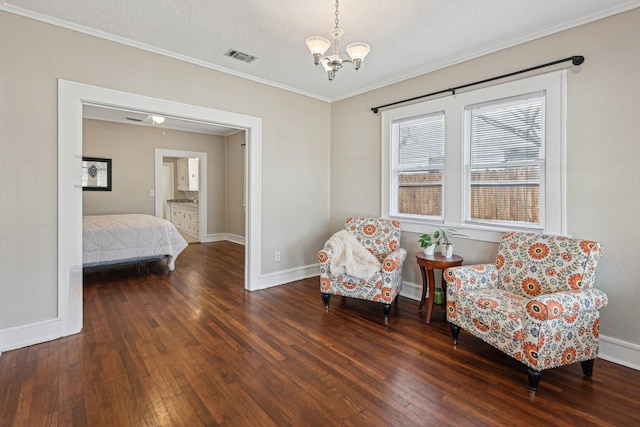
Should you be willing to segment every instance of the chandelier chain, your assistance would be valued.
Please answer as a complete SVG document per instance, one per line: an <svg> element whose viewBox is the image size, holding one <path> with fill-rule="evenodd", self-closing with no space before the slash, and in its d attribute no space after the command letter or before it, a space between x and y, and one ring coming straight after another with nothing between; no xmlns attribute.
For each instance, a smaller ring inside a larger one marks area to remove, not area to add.
<svg viewBox="0 0 640 427"><path fill-rule="evenodd" d="M335 7L336 7L335 16L335 28L339 28L339 9L338 11L339 4L339 0L336 0Z"/></svg>

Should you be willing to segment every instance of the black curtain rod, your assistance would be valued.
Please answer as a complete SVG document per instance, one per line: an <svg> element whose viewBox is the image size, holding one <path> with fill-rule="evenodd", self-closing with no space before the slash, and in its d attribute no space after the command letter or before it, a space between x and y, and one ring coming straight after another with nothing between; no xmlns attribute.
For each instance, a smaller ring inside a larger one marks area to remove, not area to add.
<svg viewBox="0 0 640 427"><path fill-rule="evenodd" d="M374 114L378 113L379 109L424 98L449 92L454 96L457 90L493 81L532 71L554 65L566 62L571 61L574 66L580 66L585 60L584 56L572 56L566 58L540 65L502 75L466 84L452 88L442 90L419 96L379 106L371 108L371 110Z"/></svg>

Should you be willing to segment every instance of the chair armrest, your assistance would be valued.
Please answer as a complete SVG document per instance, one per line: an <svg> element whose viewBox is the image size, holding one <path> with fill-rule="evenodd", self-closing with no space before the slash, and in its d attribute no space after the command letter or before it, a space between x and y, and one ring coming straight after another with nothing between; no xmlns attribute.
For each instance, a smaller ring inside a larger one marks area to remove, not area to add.
<svg viewBox="0 0 640 427"><path fill-rule="evenodd" d="M496 288L498 281L498 270L495 264L475 264L477 265L460 266L447 268L444 272L444 277L447 283L448 289L454 289L457 291L490 288Z"/></svg>
<svg viewBox="0 0 640 427"><path fill-rule="evenodd" d="M318 251L317 256L319 263L328 266L329 263L333 254L332 250L328 247L324 247L322 250Z"/></svg>
<svg viewBox="0 0 640 427"><path fill-rule="evenodd" d="M571 316L583 312L597 310L607 305L608 301L607 295L599 289L590 288L559 292L542 295L530 300L526 306L526 315L530 317L535 321L554 319L563 316Z"/></svg>
<svg viewBox="0 0 640 427"><path fill-rule="evenodd" d="M403 263L406 258L407 251L403 248L398 248L385 257L385 258L382 262L382 274L391 274L397 271L401 271Z"/></svg>

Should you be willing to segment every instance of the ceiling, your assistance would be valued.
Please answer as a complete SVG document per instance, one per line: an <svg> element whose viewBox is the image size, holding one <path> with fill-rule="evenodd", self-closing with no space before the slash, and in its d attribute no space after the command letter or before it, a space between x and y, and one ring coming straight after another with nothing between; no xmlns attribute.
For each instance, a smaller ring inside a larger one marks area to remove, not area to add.
<svg viewBox="0 0 640 427"><path fill-rule="evenodd" d="M159 128L163 130L167 129L216 135L225 136L229 136L242 130L212 123L189 120L182 118L176 118L168 116L163 116L165 122L158 124L153 122L149 113L137 111L127 110L91 105L83 105L83 118L114 122L126 124L153 127Z"/></svg>
<svg viewBox="0 0 640 427"><path fill-rule="evenodd" d="M244 77L327 101L334 101L604 17L640 6L640 0L413 0L392 1L372 0L343 0L339 7L340 26L344 31L340 53L345 58L344 47L354 41L367 42L372 48L358 73L347 63L331 83L321 67L316 69L304 42L309 35L321 35L329 39L329 31L334 25L335 4L333 0L58 0L0 0L1 9ZM258 57L251 63L246 63L223 55L229 48ZM581 53L568 50L567 56Z"/></svg>

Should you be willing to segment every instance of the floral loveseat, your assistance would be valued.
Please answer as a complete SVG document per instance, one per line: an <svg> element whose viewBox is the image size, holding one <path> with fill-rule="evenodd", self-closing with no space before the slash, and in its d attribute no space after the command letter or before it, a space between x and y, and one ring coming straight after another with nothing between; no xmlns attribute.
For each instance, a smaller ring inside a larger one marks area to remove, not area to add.
<svg viewBox="0 0 640 427"><path fill-rule="evenodd" d="M322 296L325 310L328 310L330 294L338 295L383 303L384 324L388 323L390 305L399 293L402 287L402 264L406 257L406 250L399 247L400 237L400 225L398 221L381 218L360 218L348 217L345 222L344 229L350 233L370 252L376 257L381 264L379 271L366 280L350 276L346 274L333 274L329 267L333 255L332 251L327 245L317 253L317 257L320 264L320 289Z"/></svg>
<svg viewBox="0 0 640 427"><path fill-rule="evenodd" d="M536 391L543 370L570 364L579 361L586 376L592 376L593 363L598 354L599 338L599 309L607 305L606 293L593 288L597 263L602 254L601 247L597 242L523 232L511 232L504 235L499 246L496 263L448 268L445 272L447 287L447 319L450 323L454 345L458 340L458 331L462 328L528 366L529 388Z"/></svg>

